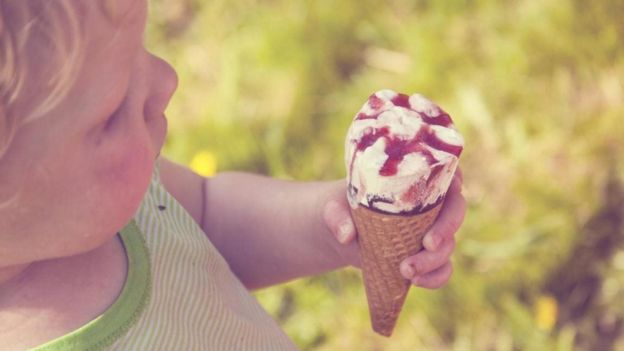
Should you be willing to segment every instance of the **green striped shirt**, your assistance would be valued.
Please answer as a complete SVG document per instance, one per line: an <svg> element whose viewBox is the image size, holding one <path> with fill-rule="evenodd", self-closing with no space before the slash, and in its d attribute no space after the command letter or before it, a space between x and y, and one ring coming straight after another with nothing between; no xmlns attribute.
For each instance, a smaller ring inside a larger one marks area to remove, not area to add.
<svg viewBox="0 0 624 351"><path fill-rule="evenodd" d="M163 187L155 170L149 188L135 217L120 233L128 258L128 273L124 287L119 297L107 311L86 325L73 332L39 347L34 350L220 350L297 350L294 345L233 274L225 261L193 219Z"/></svg>

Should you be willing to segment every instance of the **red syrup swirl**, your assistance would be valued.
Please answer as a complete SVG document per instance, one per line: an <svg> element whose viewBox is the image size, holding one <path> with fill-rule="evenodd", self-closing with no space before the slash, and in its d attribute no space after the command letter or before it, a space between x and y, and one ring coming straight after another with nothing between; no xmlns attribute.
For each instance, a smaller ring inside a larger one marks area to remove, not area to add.
<svg viewBox="0 0 624 351"><path fill-rule="evenodd" d="M384 101L375 94L373 94L369 97L368 102L369 107L375 112L369 115L363 112L358 113L355 120L377 119L384 110L382 110L384 105Z"/></svg>
<svg viewBox="0 0 624 351"><path fill-rule="evenodd" d="M431 127L424 125L414 138L410 140L406 140L395 138L387 138L387 143L385 148L385 152L388 156L387 160L381 168L379 174L382 176L392 176L397 174L398 170L398 166L407 154L418 152L424 157L426 162L432 168L430 179L437 175L442 168L434 166L439 162L433 155L427 146L442 151L452 154L458 157L462 150L462 146L451 145L439 139Z"/></svg>
<svg viewBox="0 0 624 351"><path fill-rule="evenodd" d="M451 119L449 115L437 106L434 108L439 111L439 115L435 117L429 115L425 113L415 110L411 105L409 99L411 98L408 95L399 93L391 101L396 107L402 107L418 113L424 122L430 125L437 125L449 128L453 124Z"/></svg>
<svg viewBox="0 0 624 351"><path fill-rule="evenodd" d="M350 166L351 174L357 151L364 151L382 137L386 139L385 153L388 157L378 173L382 176L392 176L398 174L398 166L407 154L417 152L421 154L431 169L429 176L426 182L428 186L432 180L437 179L443 167L428 148L439 150L459 157L464 147L447 143L440 139L430 125L436 125L448 128L453 126L452 120L448 114L436 105L439 115L434 117L423 112L417 111L411 107L409 95L398 93L391 101L393 105L407 109L418 114L425 124L411 141L390 136L388 127L368 130L357 143ZM371 115L361 112L356 116L356 120L371 119L377 119L384 110L380 110L384 105L384 100L374 94L369 97L368 104L374 112ZM444 196L440 196L434 203L424 206L419 206L409 211L402 212L396 215L411 215L425 212L433 208L443 201ZM393 199L387 199L376 196L367 200L371 210L386 213L373 207L374 202L381 202L392 203ZM353 187L354 195L359 191Z"/></svg>
<svg viewBox="0 0 624 351"><path fill-rule="evenodd" d="M390 101L396 106L401 107L411 110L413 110L410 104L409 100L409 96L405 94L399 93Z"/></svg>
<svg viewBox="0 0 624 351"><path fill-rule="evenodd" d="M453 145L447 143L438 138L432 128L425 124L412 140L407 140L391 137L388 126L380 129L372 129L363 135L357 144L350 166L351 172L357 151L364 151L382 137L386 139L385 153L388 157L378 173L382 176L392 176L398 174L398 166L407 154L418 152L424 157L428 165L432 167L430 178L431 179L439 173L442 168L434 166L439 162L426 146L452 154L458 157L463 149L461 146Z"/></svg>
<svg viewBox="0 0 624 351"><path fill-rule="evenodd" d="M384 105L384 101L375 94L373 94L369 97L368 102L368 103L373 110L377 110L383 107Z"/></svg>
<svg viewBox="0 0 624 351"><path fill-rule="evenodd" d="M350 174L352 174L354 162L358 151L363 151L374 144L379 138L383 137L387 137L389 134L389 127L384 127L380 129L372 129L367 130L360 140L357 142L356 149L353 153L352 158L350 164Z"/></svg>
<svg viewBox="0 0 624 351"><path fill-rule="evenodd" d="M380 111L373 114L369 115L362 112L358 113L356 120L375 119L377 119L381 113L381 111Z"/></svg>
<svg viewBox="0 0 624 351"><path fill-rule="evenodd" d="M437 117L432 117L424 113L418 112L425 123L429 124L430 125L437 125L442 126L447 128L453 125L452 121L450 117L446 112L442 111L441 112Z"/></svg>
<svg viewBox="0 0 624 351"><path fill-rule="evenodd" d="M385 152L388 157L378 173L382 176L389 176L396 175L398 171L398 165L408 153L419 152L423 154L429 165L435 163L436 161L430 151L424 148L418 137L411 140L394 139L396 138L389 139L386 145Z"/></svg>
<svg viewBox="0 0 624 351"><path fill-rule="evenodd" d="M455 155L458 158L463 150L463 147L459 145L455 145L449 144L440 139L430 127L427 127L428 131L427 135L424 140L425 143L431 147L438 150L443 151L447 153Z"/></svg>
<svg viewBox="0 0 624 351"><path fill-rule="evenodd" d="M383 137L387 137L389 134L389 127L384 127L380 129L373 129L364 135L363 135L357 145L357 151L363 151L374 144L379 138Z"/></svg>

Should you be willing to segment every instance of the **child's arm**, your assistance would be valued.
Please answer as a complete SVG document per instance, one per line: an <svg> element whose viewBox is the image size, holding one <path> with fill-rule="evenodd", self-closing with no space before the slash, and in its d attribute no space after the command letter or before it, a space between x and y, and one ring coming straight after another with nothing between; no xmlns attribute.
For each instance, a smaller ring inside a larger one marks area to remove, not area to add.
<svg viewBox="0 0 624 351"><path fill-rule="evenodd" d="M163 159L161 163L161 177L164 185L201 225L215 246L225 258L233 271L248 288L256 288L274 284L295 278L319 273L351 264L359 265L358 249L346 199L345 181L323 182L292 182L243 173L222 173L212 178L204 179L185 168ZM407 278L417 277L412 282L424 287L435 288L445 283L451 274L449 258L454 246L453 235L461 223L465 208L460 192L461 182L459 176L453 183L440 217L425 240L427 250L407 259L401 268ZM202 201L202 182L206 182L204 198ZM432 242L433 237L444 239L436 244Z"/></svg>
<svg viewBox="0 0 624 351"><path fill-rule="evenodd" d="M248 288L256 288L274 284L295 278L319 273L352 264L358 264L359 259L356 244L341 245L332 234L323 219L323 206L331 197L344 201L337 211L343 211L338 217L348 217L344 181L308 183L285 181L244 173L222 173L212 178L204 178L184 167L161 157L160 164L161 180L166 189L180 202L207 234L211 241L228 262L232 270ZM202 199L202 184L205 180L205 199Z"/></svg>
<svg viewBox="0 0 624 351"><path fill-rule="evenodd" d="M245 173L222 173L208 181L206 221L205 229L215 245L228 261L232 269L248 288L255 288L270 285L296 278L316 274L352 264L357 264L359 260L356 242L342 246L336 239L323 220L324 205L331 199L338 199L343 202L334 210L345 212L338 216L350 220L345 194L346 194L345 181L324 182L295 182L279 180Z"/></svg>

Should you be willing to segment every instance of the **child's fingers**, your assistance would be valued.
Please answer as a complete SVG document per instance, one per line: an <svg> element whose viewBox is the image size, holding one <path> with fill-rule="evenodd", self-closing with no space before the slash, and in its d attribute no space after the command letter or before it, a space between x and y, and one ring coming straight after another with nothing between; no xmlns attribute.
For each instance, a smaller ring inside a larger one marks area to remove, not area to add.
<svg viewBox="0 0 624 351"><path fill-rule="evenodd" d="M460 186L463 182L463 173L460 167L457 167L456 172L455 170L454 178L457 178L458 182L459 180Z"/></svg>
<svg viewBox="0 0 624 351"><path fill-rule="evenodd" d="M415 277L411 280L412 284L423 288L432 289L436 289L441 287L447 283L451 276L453 271L452 263L449 260L446 264L434 271L424 275Z"/></svg>
<svg viewBox="0 0 624 351"><path fill-rule="evenodd" d="M341 244L347 244L353 241L356 236L356 232L354 224L351 217L349 209L347 204L342 204L335 200L329 200L324 207L323 214L324 220L327 226Z"/></svg>
<svg viewBox="0 0 624 351"><path fill-rule="evenodd" d="M466 205L465 200L461 193L461 182L456 178L454 178L446 197L445 202L439 216L432 227L423 239L423 244L426 250L431 251L436 251L442 242L453 237L455 232L459 229L463 221L466 209Z"/></svg>
<svg viewBox="0 0 624 351"><path fill-rule="evenodd" d="M455 247L455 240L451 238L442 243L438 251L430 251L424 250L403 260L400 265L400 270L403 276L407 279L412 279L415 277L425 275L438 269L448 262L451 255Z"/></svg>

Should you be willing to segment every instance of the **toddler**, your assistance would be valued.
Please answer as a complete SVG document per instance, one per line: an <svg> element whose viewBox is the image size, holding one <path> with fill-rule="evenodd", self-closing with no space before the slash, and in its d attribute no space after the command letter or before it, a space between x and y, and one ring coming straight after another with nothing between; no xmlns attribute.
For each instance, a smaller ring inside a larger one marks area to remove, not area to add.
<svg viewBox="0 0 624 351"><path fill-rule="evenodd" d="M167 128L164 112L178 81L170 65L146 51L143 44L147 2L143 0L0 0L0 349L5 350L291 350L297 348L248 292L254 289L359 263L356 233L349 214L344 180L329 182L289 182L243 173L223 173L207 179L159 156ZM438 288L451 276L450 256L455 244L453 236L464 218L465 204L460 192L461 175L455 176L442 213L424 241L426 249L401 263L401 273L419 287Z"/></svg>

